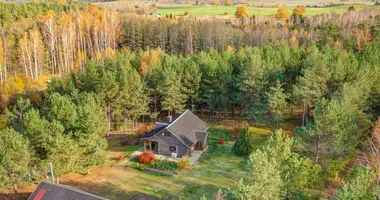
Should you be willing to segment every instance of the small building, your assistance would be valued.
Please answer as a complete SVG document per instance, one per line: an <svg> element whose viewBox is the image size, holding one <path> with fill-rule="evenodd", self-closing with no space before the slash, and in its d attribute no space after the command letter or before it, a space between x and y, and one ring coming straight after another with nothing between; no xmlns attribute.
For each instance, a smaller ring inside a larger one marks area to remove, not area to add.
<svg viewBox="0 0 380 200"><path fill-rule="evenodd" d="M172 157L181 157L185 155L191 155L194 150L199 151L203 151L207 149L208 145L207 136L208 138L208 125L199 118L193 113L189 110L187 110L173 121L168 123L157 123L154 129L147 133L141 138L144 142L144 151L151 151L156 154Z"/></svg>
<svg viewBox="0 0 380 200"><path fill-rule="evenodd" d="M83 191L69 186L64 185L51 183L47 182L41 182L28 199L29 200L110 200L105 198Z"/></svg>

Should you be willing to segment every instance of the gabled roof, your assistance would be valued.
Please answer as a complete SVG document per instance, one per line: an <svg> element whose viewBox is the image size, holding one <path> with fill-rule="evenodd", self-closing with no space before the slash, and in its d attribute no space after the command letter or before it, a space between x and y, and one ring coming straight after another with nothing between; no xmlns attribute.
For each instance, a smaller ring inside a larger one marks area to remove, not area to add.
<svg viewBox="0 0 380 200"><path fill-rule="evenodd" d="M170 124L167 128L167 129L186 145L186 146L191 147L197 140L195 133L196 132L206 132L208 128L208 125L195 115L195 114L188 110L186 110L183 114Z"/></svg>
<svg viewBox="0 0 380 200"><path fill-rule="evenodd" d="M183 113L171 123L154 129L149 132L142 137L143 139L145 138L149 138L166 130L167 130L177 137L178 139L188 147L191 147L197 140L196 132L206 132L208 128L208 125L199 118L193 113L189 110L187 110Z"/></svg>
<svg viewBox="0 0 380 200"><path fill-rule="evenodd" d="M31 195L28 199L29 200L109 200L107 199L90 193L68 186L59 184L55 184L47 182L41 182L36 189Z"/></svg>

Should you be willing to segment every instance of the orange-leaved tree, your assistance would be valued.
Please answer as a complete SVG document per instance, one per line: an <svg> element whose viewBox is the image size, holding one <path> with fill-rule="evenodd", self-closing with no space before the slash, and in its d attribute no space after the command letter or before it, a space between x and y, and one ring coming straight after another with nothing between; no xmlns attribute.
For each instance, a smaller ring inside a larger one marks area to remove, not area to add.
<svg viewBox="0 0 380 200"><path fill-rule="evenodd" d="M244 19L248 17L248 14L245 7L244 6L241 6L237 7L235 14L236 18L240 19Z"/></svg>
<svg viewBox="0 0 380 200"><path fill-rule="evenodd" d="M303 6L296 6L293 10L294 15L299 16L304 16L302 15L306 12L306 8Z"/></svg>
<svg viewBox="0 0 380 200"><path fill-rule="evenodd" d="M285 7L282 7L278 9L276 14L275 17L280 20L285 20L289 18L290 17L290 13L288 11Z"/></svg>
<svg viewBox="0 0 380 200"><path fill-rule="evenodd" d="M212 0L211 3L213 5L219 5L219 0Z"/></svg>

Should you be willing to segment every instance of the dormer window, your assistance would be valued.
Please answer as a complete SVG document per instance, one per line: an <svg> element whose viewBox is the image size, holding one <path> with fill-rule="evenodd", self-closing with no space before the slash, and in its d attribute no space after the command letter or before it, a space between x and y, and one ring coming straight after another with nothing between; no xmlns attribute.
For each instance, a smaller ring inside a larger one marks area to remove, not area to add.
<svg viewBox="0 0 380 200"><path fill-rule="evenodd" d="M164 132L163 135L166 136L171 136L171 133L169 132Z"/></svg>

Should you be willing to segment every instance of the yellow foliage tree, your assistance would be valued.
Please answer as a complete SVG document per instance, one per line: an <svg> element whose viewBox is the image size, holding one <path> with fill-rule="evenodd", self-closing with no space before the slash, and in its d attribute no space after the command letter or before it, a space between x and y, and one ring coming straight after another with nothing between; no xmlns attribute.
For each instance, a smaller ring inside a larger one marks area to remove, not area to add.
<svg viewBox="0 0 380 200"><path fill-rule="evenodd" d="M289 18L290 17L290 13L288 11L285 7L282 7L278 9L276 14L275 17L280 20L285 20Z"/></svg>
<svg viewBox="0 0 380 200"><path fill-rule="evenodd" d="M233 52L233 47L229 45L228 45L226 49L227 52Z"/></svg>
<svg viewBox="0 0 380 200"><path fill-rule="evenodd" d="M144 54L141 59L140 66L140 73L143 77L144 76L148 73L149 68L153 65L157 64L158 61L159 51L151 50L152 51L148 51L144 52Z"/></svg>
<svg viewBox="0 0 380 200"><path fill-rule="evenodd" d="M297 6L293 9L293 13L297 16L304 16L302 15L306 12L306 8L303 6Z"/></svg>
<svg viewBox="0 0 380 200"><path fill-rule="evenodd" d="M211 3L213 5L219 5L219 0L212 0Z"/></svg>
<svg viewBox="0 0 380 200"><path fill-rule="evenodd" d="M231 6L232 5L232 1L230 0L226 0L225 3L226 6Z"/></svg>
<svg viewBox="0 0 380 200"><path fill-rule="evenodd" d="M235 14L236 18L240 19L244 19L248 17L248 14L245 7L243 6L239 6L236 10Z"/></svg>

